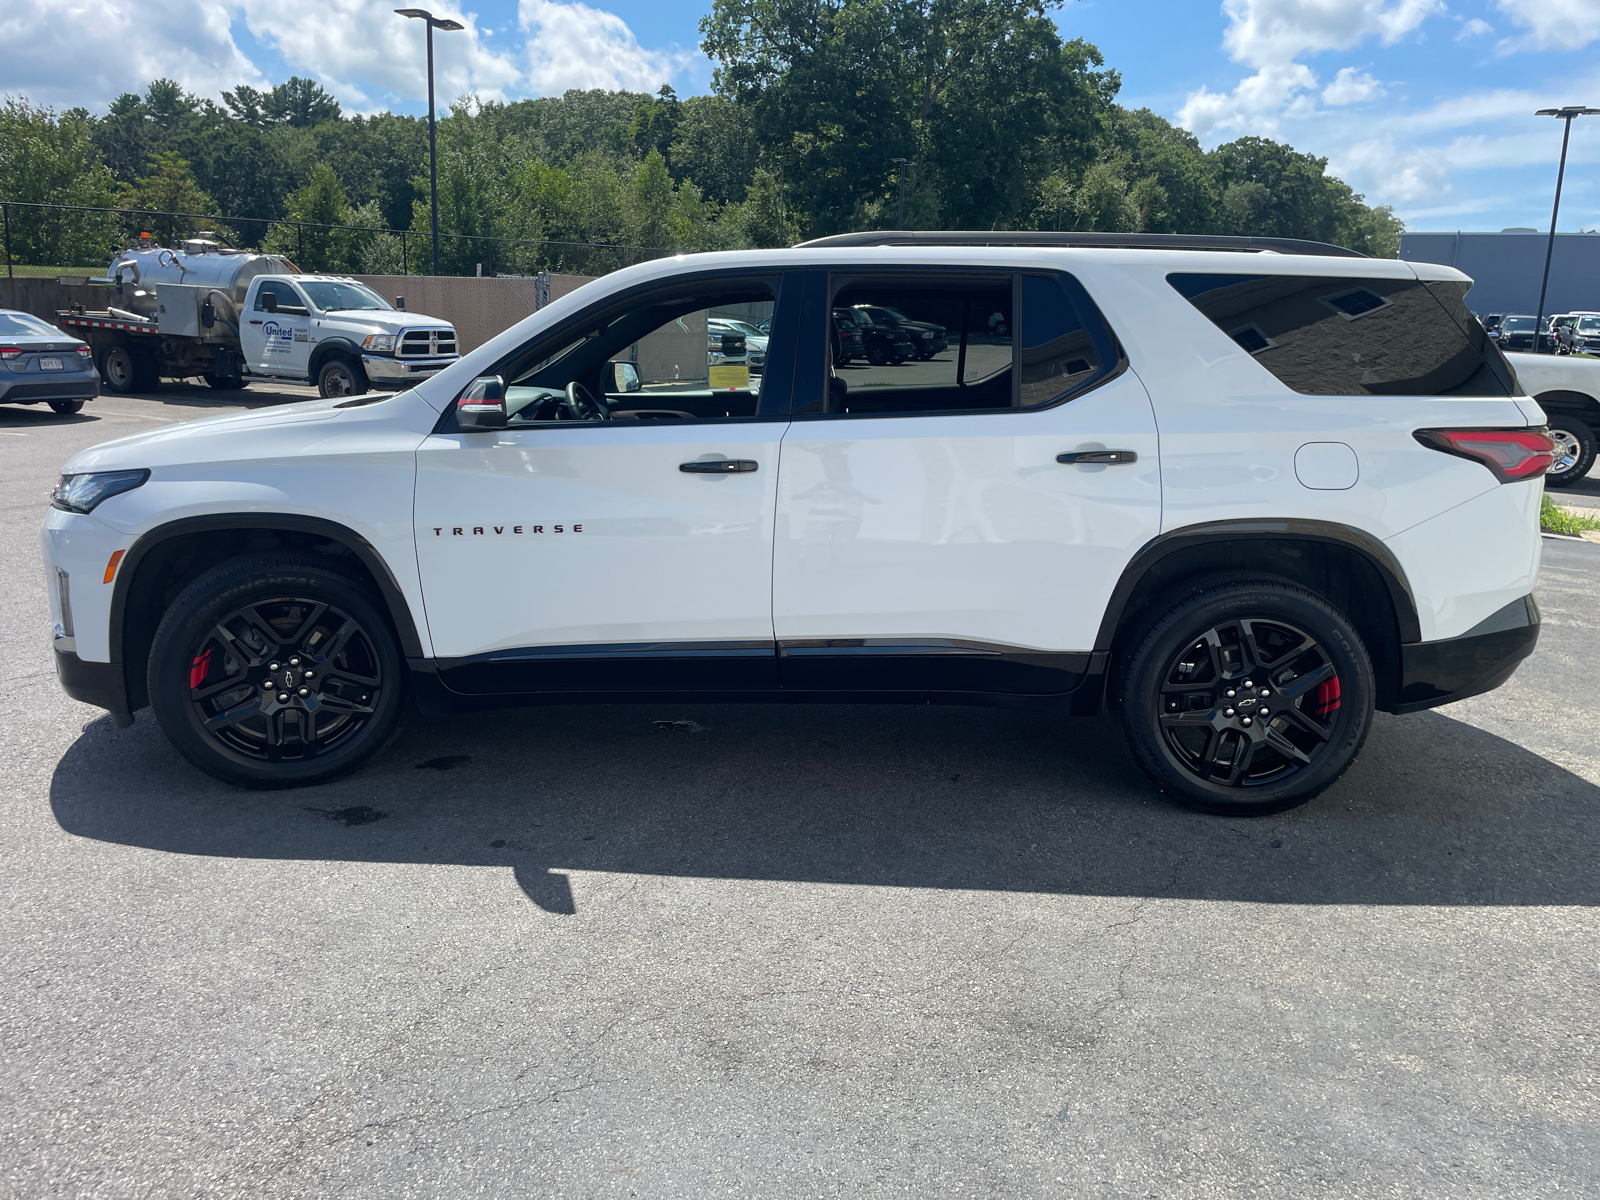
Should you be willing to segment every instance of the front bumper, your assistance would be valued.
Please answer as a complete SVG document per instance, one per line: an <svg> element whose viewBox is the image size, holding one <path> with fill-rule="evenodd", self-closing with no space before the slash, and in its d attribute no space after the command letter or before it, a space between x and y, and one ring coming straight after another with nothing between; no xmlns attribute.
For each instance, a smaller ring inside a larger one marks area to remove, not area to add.
<svg viewBox="0 0 1600 1200"><path fill-rule="evenodd" d="M79 658L75 651L57 646L55 650L57 675L63 689L72 699L108 710L119 728L125 728L132 724L122 664L93 662Z"/></svg>
<svg viewBox="0 0 1600 1200"><path fill-rule="evenodd" d="M370 384L379 388L407 388L441 371L459 361L459 356L444 356L424 358L401 358L392 356L363 354L362 364Z"/></svg>
<svg viewBox="0 0 1600 1200"><path fill-rule="evenodd" d="M1490 691L1504 683L1536 646L1540 629L1540 613L1531 594L1512 602L1459 637L1401 646L1401 676L1398 702L1391 712L1402 713L1420 711Z"/></svg>

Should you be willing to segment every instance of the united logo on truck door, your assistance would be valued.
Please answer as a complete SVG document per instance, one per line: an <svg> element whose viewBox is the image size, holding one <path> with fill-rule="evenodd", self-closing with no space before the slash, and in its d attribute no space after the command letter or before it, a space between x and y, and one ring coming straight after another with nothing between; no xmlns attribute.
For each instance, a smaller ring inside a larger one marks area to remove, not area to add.
<svg viewBox="0 0 1600 1200"><path fill-rule="evenodd" d="M584 533L584 524L563 523L559 524L529 524L447 527L430 527L436 537L490 536L509 536L578 533Z"/></svg>

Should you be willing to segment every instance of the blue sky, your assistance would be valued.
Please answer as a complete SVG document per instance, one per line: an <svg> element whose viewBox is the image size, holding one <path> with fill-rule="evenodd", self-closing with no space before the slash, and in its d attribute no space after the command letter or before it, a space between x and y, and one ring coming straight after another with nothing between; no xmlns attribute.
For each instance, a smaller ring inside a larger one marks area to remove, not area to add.
<svg viewBox="0 0 1600 1200"><path fill-rule="evenodd" d="M1547 228L1561 126L1532 115L1535 108L1574 103L1600 104L1600 0L1075 0L1056 12L1063 33L1095 42L1123 77L1122 103L1148 107L1194 130L1207 147L1248 133L1273 137L1330 159L1330 168L1375 202L1391 204L1413 230ZM299 73L319 79L352 111L425 109L420 24L394 16L390 0L29 0L0 0L0 31L9 47L0 89L49 103L102 109L116 93L163 73L208 96L241 81L262 85ZM682 96L709 89L710 65L698 52L698 22L710 0L439 0L434 10L464 20L466 32L438 36L441 99L469 92L510 99L580 87L651 89L670 80ZM1576 124L1559 229L1600 226L1600 116Z"/></svg>

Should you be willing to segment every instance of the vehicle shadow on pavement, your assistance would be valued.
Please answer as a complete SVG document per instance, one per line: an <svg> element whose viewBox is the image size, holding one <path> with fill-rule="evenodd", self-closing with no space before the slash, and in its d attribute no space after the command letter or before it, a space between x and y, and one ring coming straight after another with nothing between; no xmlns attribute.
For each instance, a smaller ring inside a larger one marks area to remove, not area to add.
<svg viewBox="0 0 1600 1200"><path fill-rule="evenodd" d="M121 732L106 718L88 725L53 773L50 802L62 830L81 837L179 854L275 859L458 864L511 869L530 900L550 914L575 912L570 872L600 872L904 887L1310 904L1592 905L1600 901L1592 854L1600 833L1600 788L1515 744L1437 713L1379 718L1361 760L1334 788L1301 810L1255 821L1209 817L1178 807L1159 794L1130 763L1118 727L1106 720L1062 723L990 709L641 705L545 708L467 717L413 718L403 737L358 775L317 788L263 793L234 789L198 774L166 743L148 712Z"/></svg>

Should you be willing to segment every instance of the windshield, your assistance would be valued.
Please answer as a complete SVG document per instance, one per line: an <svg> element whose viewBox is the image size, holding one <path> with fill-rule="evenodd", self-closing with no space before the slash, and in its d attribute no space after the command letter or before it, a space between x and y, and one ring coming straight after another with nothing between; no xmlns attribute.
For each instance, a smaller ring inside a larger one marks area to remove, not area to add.
<svg viewBox="0 0 1600 1200"><path fill-rule="evenodd" d="M392 310L392 305L366 285L352 281L335 282L321 281L300 281L299 285L304 291L313 305L325 312L344 310Z"/></svg>
<svg viewBox="0 0 1600 1200"><path fill-rule="evenodd" d="M1578 331L1585 333L1591 333L1600 332L1600 317L1586 317L1581 319L1578 324Z"/></svg>
<svg viewBox="0 0 1600 1200"><path fill-rule="evenodd" d="M1506 317L1502 323L1502 331L1511 332L1532 332L1536 320L1532 317Z"/></svg>
<svg viewBox="0 0 1600 1200"><path fill-rule="evenodd" d="M766 336L760 329L748 322L741 320L729 319L724 322L734 329L748 336L761 337Z"/></svg>
<svg viewBox="0 0 1600 1200"><path fill-rule="evenodd" d="M44 337L61 337L65 335L43 321L28 314L17 312L0 312L0 336Z"/></svg>

